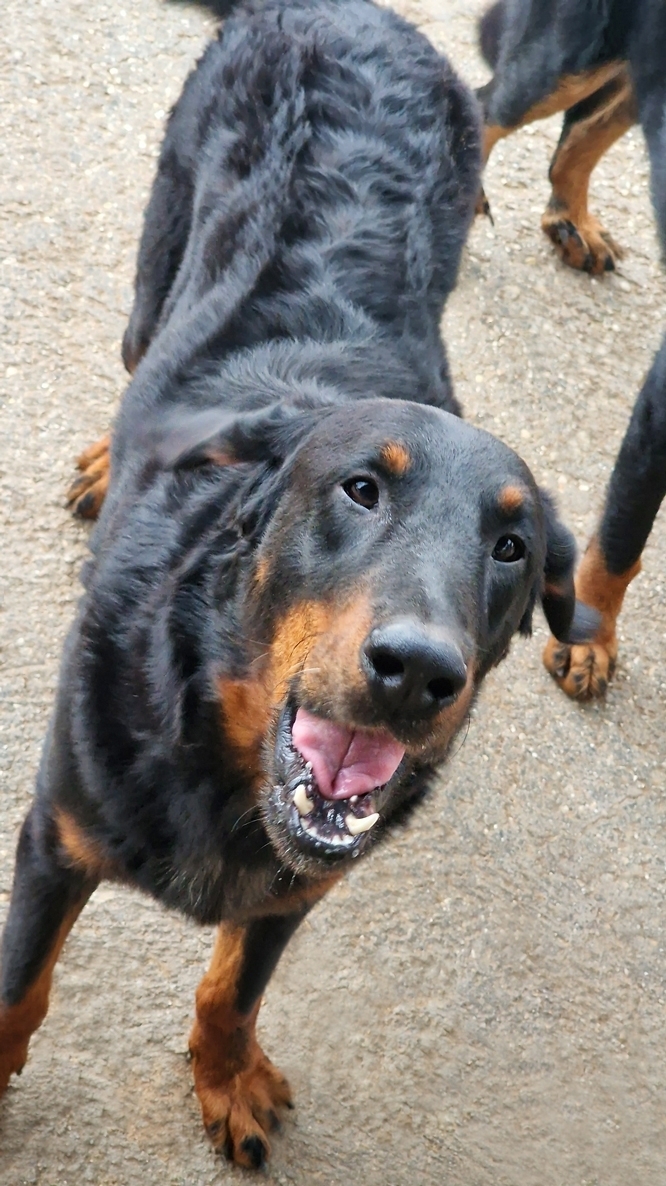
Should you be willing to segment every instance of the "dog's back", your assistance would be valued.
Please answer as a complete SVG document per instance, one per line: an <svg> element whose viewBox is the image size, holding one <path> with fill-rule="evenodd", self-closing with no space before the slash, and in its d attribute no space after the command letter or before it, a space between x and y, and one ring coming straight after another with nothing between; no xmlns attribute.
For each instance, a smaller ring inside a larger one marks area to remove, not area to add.
<svg viewBox="0 0 666 1186"><path fill-rule="evenodd" d="M286 943L313 904L419 802L447 755L486 673L506 655L513 634L528 631L537 598L561 638L581 637L572 586L573 542L519 457L488 434L439 409L454 406L438 331L441 308L455 277L478 183L479 137L474 102L426 40L389 11L358 0L307 4L284 1L231 18L190 79L171 117L146 218L126 358L138 368L116 426L109 493L76 622L70 636L35 799L22 829L0 975L0 1094L25 1061L30 1036L46 1014L51 974L66 934L99 880L117 878L204 923L221 923L211 968L200 985L189 1051L203 1122L215 1148L247 1168L261 1166L290 1087L258 1045L254 1027L264 989Z"/></svg>
<svg viewBox="0 0 666 1186"><path fill-rule="evenodd" d="M383 369L389 394L404 396L407 382L411 397L455 409L437 326L444 302L454 283L478 185L479 137L476 112L468 93L428 41L395 15L362 0L245 6L238 19L230 18L189 81L169 124L140 251L136 303L123 347L127 364L132 370L152 342L151 358L167 334L169 356L174 357L175 328L207 291L217 287L215 362L266 341L319 342L327 377L341 373L332 343L344 341L345 375L360 392L368 389L367 351L371 338L375 353L391 342ZM189 337L187 369L192 380L196 348ZM359 375L353 375L355 350Z"/></svg>

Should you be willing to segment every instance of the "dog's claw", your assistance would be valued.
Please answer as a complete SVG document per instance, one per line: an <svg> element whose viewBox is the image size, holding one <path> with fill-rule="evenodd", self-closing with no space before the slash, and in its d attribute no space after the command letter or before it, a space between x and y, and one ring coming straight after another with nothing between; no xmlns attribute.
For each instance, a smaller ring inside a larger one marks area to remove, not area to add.
<svg viewBox="0 0 666 1186"><path fill-rule="evenodd" d="M551 637L543 653L543 662L549 672L564 692L572 698L581 701L601 698L606 693L609 681L612 677L615 667L615 658L606 647L596 643L565 645L557 644L555 639Z"/></svg>
<svg viewBox="0 0 666 1186"><path fill-rule="evenodd" d="M623 252L610 236L592 216L588 215L586 221L577 226L571 219L564 216L560 205L556 204L547 208L542 220L542 228L549 237L562 261L571 267L585 272L591 275L601 275L615 270L615 261L622 257Z"/></svg>
<svg viewBox="0 0 666 1186"><path fill-rule="evenodd" d="M93 519L97 518L107 492L110 472L110 438L108 433L82 454L76 461L80 474L70 485L66 498L66 504L75 516L85 519Z"/></svg>
<svg viewBox="0 0 666 1186"><path fill-rule="evenodd" d="M487 217L492 225L494 226L494 220L492 215L491 208L483 187L481 187L477 198L475 209L475 214Z"/></svg>
<svg viewBox="0 0 666 1186"><path fill-rule="evenodd" d="M264 1144L258 1136L251 1136L244 1139L241 1145L241 1150L247 1157L253 1169L260 1169L266 1161L266 1148Z"/></svg>

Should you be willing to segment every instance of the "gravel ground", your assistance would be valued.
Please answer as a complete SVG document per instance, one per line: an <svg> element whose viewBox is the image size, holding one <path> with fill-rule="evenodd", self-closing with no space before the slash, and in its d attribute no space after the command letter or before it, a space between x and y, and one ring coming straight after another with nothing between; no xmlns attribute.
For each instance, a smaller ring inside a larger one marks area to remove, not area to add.
<svg viewBox="0 0 666 1186"><path fill-rule="evenodd" d="M352 874L309 918L271 982L260 1024L266 1048L292 1080L299 1107L276 1142L267 1183L334 1186L662 1186L666 1179L664 896L664 694L666 538L663 520L654 530L642 574L626 596L620 668L605 705L580 708L561 696L540 665L543 623L490 678L466 739L444 776L439 794L405 834ZM0 339L2 516L0 914L7 904L16 832L28 804L56 678L59 649L78 594L77 571L86 550L86 528L70 520L61 503L75 454L106 429L124 385L118 345L130 305L134 253L164 117L213 26L198 11L147 0L124 7L101 0L8 0L3 4L0 115L5 150L0 181ZM628 251L618 274L595 281L560 267L538 227L558 121L549 121L500 144L485 179L496 222L476 224L444 326L459 394L470 418L517 447L552 491L582 543L593 525L630 407L666 322L666 294L649 203L646 159L638 130L614 147L595 174L592 203ZM122 889L101 887L77 926L58 969L51 1010L21 1080L11 1087L0 1111L1 1186L201 1186L243 1179L211 1154L201 1129L184 1054L194 992L212 937ZM419 23L473 84L486 77L475 50L476 0L427 0L395 6Z"/></svg>

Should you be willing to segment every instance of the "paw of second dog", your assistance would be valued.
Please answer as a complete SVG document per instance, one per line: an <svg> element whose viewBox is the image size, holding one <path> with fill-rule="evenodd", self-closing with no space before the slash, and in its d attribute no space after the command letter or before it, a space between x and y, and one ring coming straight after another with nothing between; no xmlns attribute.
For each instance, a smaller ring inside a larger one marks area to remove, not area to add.
<svg viewBox="0 0 666 1186"><path fill-rule="evenodd" d="M20 1075L27 1059L29 1038L20 1033L12 1033L10 1024L3 1024L2 1010L0 1013L0 1098L6 1090L12 1075ZM6 1010L6 1016L11 1014L11 1010ZM5 1016L5 1023L10 1019Z"/></svg>
<svg viewBox="0 0 666 1186"><path fill-rule="evenodd" d="M551 240L561 260L569 266L593 275L598 275L615 270L616 264L623 256L623 250L595 218L588 216L584 221L580 220L576 223L567 216L567 211L560 208L554 209L548 207L542 218L542 228Z"/></svg>
<svg viewBox="0 0 666 1186"><path fill-rule="evenodd" d="M615 670L617 646L611 643L604 645L596 642L577 645L562 644L551 635L543 653L543 664L565 693L573 699L584 700L598 699L604 695Z"/></svg>
<svg viewBox="0 0 666 1186"><path fill-rule="evenodd" d="M69 487L66 498L67 506L77 517L87 519L97 519L108 488L110 465L110 437L108 433L80 455L76 463L80 474Z"/></svg>

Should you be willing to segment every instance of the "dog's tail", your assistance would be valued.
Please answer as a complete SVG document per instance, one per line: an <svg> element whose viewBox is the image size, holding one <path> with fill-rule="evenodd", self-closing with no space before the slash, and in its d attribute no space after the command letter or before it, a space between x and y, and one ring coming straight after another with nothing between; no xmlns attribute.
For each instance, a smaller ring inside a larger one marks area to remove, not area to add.
<svg viewBox="0 0 666 1186"><path fill-rule="evenodd" d="M498 61L500 40L505 21L505 0L498 0L481 17L478 24L478 31L479 47L482 55L487 64L494 70Z"/></svg>

